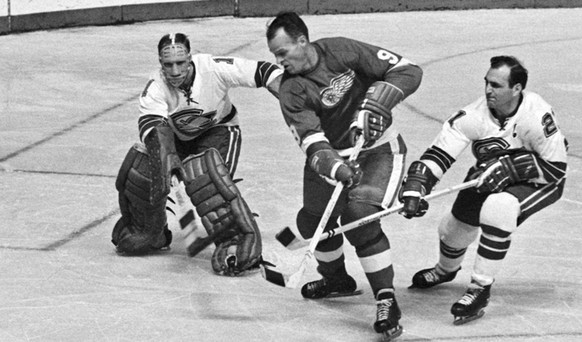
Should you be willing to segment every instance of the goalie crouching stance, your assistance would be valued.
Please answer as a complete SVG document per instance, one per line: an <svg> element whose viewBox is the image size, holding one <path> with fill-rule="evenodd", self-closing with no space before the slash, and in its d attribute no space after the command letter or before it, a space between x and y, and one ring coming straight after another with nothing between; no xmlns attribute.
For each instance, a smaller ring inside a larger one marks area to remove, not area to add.
<svg viewBox="0 0 582 342"><path fill-rule="evenodd" d="M282 71L273 63L226 56L216 57L205 53L192 54L189 37L182 33L169 33L160 38L157 48L160 67L152 72L139 98L140 115L138 122L140 140L145 144L136 144L126 156L116 182L122 216L113 230L112 241L119 252L129 254L141 254L169 247L173 237L167 226L165 207L174 174L185 183L188 195L195 206L209 235L218 238L212 261L213 270L219 274L236 275L256 265L262 251L260 233L251 213L232 180L238 161L241 143L241 130L239 126L238 111L232 103L228 94L229 90L236 87L265 88L277 97Z"/></svg>
<svg viewBox="0 0 582 342"><path fill-rule="evenodd" d="M185 181L187 193L194 205L209 236L216 236L216 247L211 262L214 272L223 275L237 275L251 268L256 267L261 259L262 248L260 232L251 212L232 179L219 152L212 147L199 154L188 156L182 163L176 151L173 132L169 126L160 125L152 130L145 139L145 144L135 144L129 151L120 169L116 183L116 187L119 192L119 202L122 216L115 225L112 235L112 241L120 254L142 254L166 248L172 243L172 234L168 227L165 207L167 198L170 192L171 177L174 174Z"/></svg>

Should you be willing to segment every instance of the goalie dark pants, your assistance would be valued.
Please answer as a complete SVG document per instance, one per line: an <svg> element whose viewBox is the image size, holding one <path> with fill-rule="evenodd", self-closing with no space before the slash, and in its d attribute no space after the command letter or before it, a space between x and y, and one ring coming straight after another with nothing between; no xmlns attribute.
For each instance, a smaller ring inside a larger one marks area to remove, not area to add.
<svg viewBox="0 0 582 342"><path fill-rule="evenodd" d="M233 178L237 167L240 154L242 140L241 131L239 126L215 126L194 139L187 141L182 141L175 137L176 148L181 160L183 160L189 156L202 153L210 148L214 148L218 150L230 173Z"/></svg>
<svg viewBox="0 0 582 342"><path fill-rule="evenodd" d="M359 185L352 189L345 189L336 204L325 230L330 230L338 226L338 219L345 224L378 212L392 204L397 194L398 187L402 179L406 148L402 138L398 137L392 144L388 143L368 151L361 152L357 160L363 170L363 176ZM380 289L393 287L394 273L391 260L389 239L382 231L379 220L345 233L345 237L355 249L375 296ZM312 237L335 188L310 168L308 164L304 166L303 207L297 215L297 228L304 238ZM318 264L318 271L325 277L331 278L345 273L345 257L343 251L344 235L338 235L319 243L314 254Z"/></svg>

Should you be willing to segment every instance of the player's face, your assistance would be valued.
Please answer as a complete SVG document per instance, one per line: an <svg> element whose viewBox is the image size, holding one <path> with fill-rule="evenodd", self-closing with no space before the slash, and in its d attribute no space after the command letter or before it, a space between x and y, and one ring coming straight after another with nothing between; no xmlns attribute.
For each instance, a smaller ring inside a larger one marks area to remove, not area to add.
<svg viewBox="0 0 582 342"><path fill-rule="evenodd" d="M517 84L510 88L509 84L510 68L504 65L498 68L490 68L485 77L485 91L488 107L502 114L509 114L513 110L520 93L521 85Z"/></svg>
<svg viewBox="0 0 582 342"><path fill-rule="evenodd" d="M284 67L285 70L290 74L298 74L303 72L309 70L310 66L307 51L308 40L303 36L301 36L297 39L290 37L283 28L280 28L272 39L268 41L268 46L270 51L276 58L276 62Z"/></svg>
<svg viewBox="0 0 582 342"><path fill-rule="evenodd" d="M171 45L166 47L161 51L159 59L165 77L172 86L177 88L184 84L189 75L191 67L190 62L191 56L183 45L179 44Z"/></svg>

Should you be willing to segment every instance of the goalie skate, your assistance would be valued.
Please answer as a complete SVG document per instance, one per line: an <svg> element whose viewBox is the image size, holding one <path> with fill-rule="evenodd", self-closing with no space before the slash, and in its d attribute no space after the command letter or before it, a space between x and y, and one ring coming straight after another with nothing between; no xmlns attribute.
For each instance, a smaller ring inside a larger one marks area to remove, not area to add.
<svg viewBox="0 0 582 342"><path fill-rule="evenodd" d="M490 297L490 291L491 285L481 286L475 283L471 283L462 298L451 306L451 312L454 317L453 325L461 325L480 318L485 314L484 308L488 305Z"/></svg>

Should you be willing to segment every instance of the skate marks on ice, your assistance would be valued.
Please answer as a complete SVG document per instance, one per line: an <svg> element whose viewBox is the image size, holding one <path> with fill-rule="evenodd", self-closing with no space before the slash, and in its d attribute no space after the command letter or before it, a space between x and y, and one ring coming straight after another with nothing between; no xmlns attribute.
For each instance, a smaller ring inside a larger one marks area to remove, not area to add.
<svg viewBox="0 0 582 342"><path fill-rule="evenodd" d="M375 304L352 248L346 247L349 270L365 293L360 296L310 301L302 299L299 292L267 284L258 273L239 278L216 277L208 264L213 248L206 249L193 259L187 256L180 228L173 222L175 238L170 250L145 257L119 257L110 241L117 203L114 181L120 162L136 138L136 97L156 60L151 54L160 35L169 31L195 32L198 50L216 53L231 51L243 56L272 60L263 41L265 19L216 18L190 21L166 21L125 26L80 28L0 37L2 45L20 52L17 62L12 54L2 55L8 64L0 70L0 94L3 122L0 131L1 254L0 303L4 319L0 323L0 341L102 341L107 340L166 341L382 341L383 337L373 331ZM582 143L575 78L580 35L572 18L582 14L576 9L396 13L307 17L315 35L345 35L395 48L426 68L422 88L395 112L395 120L409 120L401 126L413 159L430 143L415 131L435 132L448 115L482 92L482 65L492 53L511 53L522 57L532 72L530 84L556 106L574 154L580 156ZM435 228L440 214L450 206L451 197L434 203L424 219L409 222L395 215L383 221L392 243L396 272L396 288L404 332L396 341L577 341L582 339L580 239L578 228L582 199L581 159L574 157L563 200L530 220L517 232L505 268L492 289L491 301L482 319L455 327L449 308L465 291L470 272L466 266L454 281L429 290L413 291L406 289L414 272L435 264ZM242 114L243 146L239 176L246 180L240 185L260 217L265 251L280 253L274 264L292 269L301 262L302 251L293 252L283 249L273 237L280 228L293 223L300 201L301 156L273 103L258 91L241 91L233 100ZM524 34L513 43L504 42L509 38L492 34L486 39L478 38L500 20ZM442 185L453 185L463 177L464 166L455 165ZM42 68L50 70L52 82L38 76L37 56L45 56ZM313 267L307 271L305 281L319 279ZM565 44L574 52L557 56ZM328 20L341 20L343 26L329 25ZM480 29L468 30L465 23L471 22ZM91 47L92 57L87 68L87 52ZM239 28L234 34L228 30L234 25ZM61 61L73 61L64 69ZM24 40L28 49L20 49Z"/></svg>

